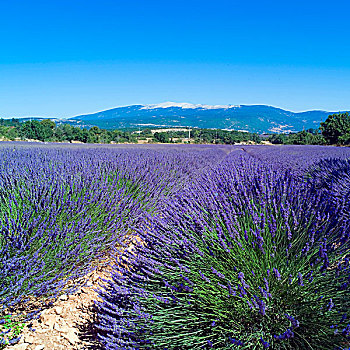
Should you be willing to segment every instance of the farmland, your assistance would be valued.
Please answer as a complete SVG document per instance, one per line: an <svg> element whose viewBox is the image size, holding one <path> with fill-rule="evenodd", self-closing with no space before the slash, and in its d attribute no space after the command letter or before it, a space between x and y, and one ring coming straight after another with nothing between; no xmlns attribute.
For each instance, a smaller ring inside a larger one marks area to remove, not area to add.
<svg viewBox="0 0 350 350"><path fill-rule="evenodd" d="M348 311L350 306L350 148L328 146L274 146L184 145L104 145L1 143L0 150L0 330L4 345L20 342L20 326L40 316L40 312L64 294L73 295L81 286L82 278L93 270L102 258L114 251L112 270L107 281L101 286L96 304L94 328L98 342L106 349L344 349L349 347L350 327Z"/></svg>

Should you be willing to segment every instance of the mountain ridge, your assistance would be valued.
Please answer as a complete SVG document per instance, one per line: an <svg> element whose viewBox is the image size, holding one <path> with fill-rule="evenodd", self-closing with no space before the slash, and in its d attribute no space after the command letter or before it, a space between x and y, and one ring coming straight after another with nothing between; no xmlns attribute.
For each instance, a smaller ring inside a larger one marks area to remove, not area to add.
<svg viewBox="0 0 350 350"><path fill-rule="evenodd" d="M158 104L148 105L139 104L113 108L93 113L75 116L68 119L82 125L95 125L105 129L139 127L137 126L164 127L186 127L213 128L263 133L286 133L299 131L303 129L315 128L319 127L320 122L325 120L329 115L337 112L331 112L319 110L314 110L299 112L294 112L271 106L265 105L211 105L184 103L167 102Z"/></svg>

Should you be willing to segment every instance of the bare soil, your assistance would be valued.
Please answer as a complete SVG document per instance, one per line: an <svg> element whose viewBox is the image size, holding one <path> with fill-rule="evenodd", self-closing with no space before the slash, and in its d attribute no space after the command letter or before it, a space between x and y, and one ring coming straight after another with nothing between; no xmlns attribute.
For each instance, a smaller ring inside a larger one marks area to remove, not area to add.
<svg viewBox="0 0 350 350"><path fill-rule="evenodd" d="M96 320L96 312L93 301L98 300L98 293L96 290L102 286L109 277L114 258L113 256L109 256L107 260L100 264L95 270L84 277L84 286L71 295L62 295L55 301L51 307L46 309L41 313L39 318L25 325L20 341L15 345L6 347L6 349L17 350L62 350L66 349L71 350L86 349L97 350L102 349L97 339L94 324Z"/></svg>

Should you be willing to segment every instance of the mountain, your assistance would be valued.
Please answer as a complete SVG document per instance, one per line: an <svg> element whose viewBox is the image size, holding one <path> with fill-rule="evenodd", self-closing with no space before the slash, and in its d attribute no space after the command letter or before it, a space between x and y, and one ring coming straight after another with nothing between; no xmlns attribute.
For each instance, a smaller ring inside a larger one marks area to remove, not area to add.
<svg viewBox="0 0 350 350"><path fill-rule="evenodd" d="M262 105L200 105L185 103L179 103L167 102L162 104L150 105L133 105L115 108L91 114L81 115L68 119L83 126L88 126L95 125L101 128L112 129L116 128L145 127L183 127L216 128L231 130L237 130L262 133L287 133L306 129L319 127L320 122L325 120L333 112L317 111L318 110L297 113L270 106Z"/></svg>

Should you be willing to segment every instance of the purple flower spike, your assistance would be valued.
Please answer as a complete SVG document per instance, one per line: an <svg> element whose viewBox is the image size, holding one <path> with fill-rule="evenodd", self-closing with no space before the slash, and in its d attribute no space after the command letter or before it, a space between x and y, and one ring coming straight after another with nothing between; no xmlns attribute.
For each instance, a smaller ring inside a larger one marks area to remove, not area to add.
<svg viewBox="0 0 350 350"><path fill-rule="evenodd" d="M279 272L276 268L273 268L273 272L275 277L276 277L276 279L280 281L281 280L281 276Z"/></svg>
<svg viewBox="0 0 350 350"><path fill-rule="evenodd" d="M262 344L264 348L269 348L270 347L270 343L266 341L265 341L261 336L260 341Z"/></svg>
<svg viewBox="0 0 350 350"><path fill-rule="evenodd" d="M298 283L300 286L304 286L303 279L303 277L301 273L299 271L298 276Z"/></svg>

